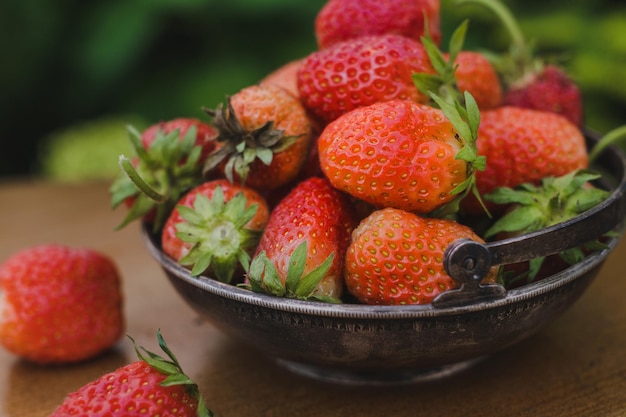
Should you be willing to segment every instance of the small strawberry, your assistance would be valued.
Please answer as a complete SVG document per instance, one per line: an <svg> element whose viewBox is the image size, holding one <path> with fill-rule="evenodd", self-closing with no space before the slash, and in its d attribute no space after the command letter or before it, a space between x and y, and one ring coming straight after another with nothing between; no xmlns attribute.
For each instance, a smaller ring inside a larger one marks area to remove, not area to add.
<svg viewBox="0 0 626 417"><path fill-rule="evenodd" d="M514 187L523 183L536 183L548 176L560 176L578 169L588 168L588 157L584 136L578 128L562 116L549 112L517 107L505 106L482 112L478 135L477 146L479 154L486 157L487 161L485 170L476 173L476 185L481 196L490 193L497 187ZM482 210L474 204L470 198L463 202L462 206L469 214L479 214Z"/></svg>
<svg viewBox="0 0 626 417"><path fill-rule="evenodd" d="M468 227L451 220L427 218L402 210L391 208L386 208L374 212L362 221L352 234L352 240L346 255L345 266L345 280L348 291L362 303L390 305L395 304L428 304L438 295L447 290L458 287L459 284L446 273L443 265L444 253L447 246L457 239L466 238L480 242L484 241ZM493 268L484 280L494 282L497 274L497 268Z"/></svg>
<svg viewBox="0 0 626 417"><path fill-rule="evenodd" d="M315 32L319 48L323 49L339 42L358 37L370 35L380 35L388 33L393 33L417 40L424 34L426 22L431 36L438 42L441 37L440 28L440 0L435 0L329 0L318 13L315 20Z"/></svg>
<svg viewBox="0 0 626 417"><path fill-rule="evenodd" d="M57 245L40 245L17 252L0 265L0 342L6 349L23 358L38 363L68 363L81 361L92 358L113 346L121 336L124 328L120 275L112 260L94 250Z"/></svg>
<svg viewBox="0 0 626 417"><path fill-rule="evenodd" d="M163 251L181 264L190 267L192 275L207 274L222 282L231 282L237 271L242 272L248 268L250 256L254 251L269 217L269 209L264 198L251 188L231 183L225 179L206 182L194 188L181 198L165 224L161 237Z"/></svg>
<svg viewBox="0 0 626 417"><path fill-rule="evenodd" d="M209 175L217 167L232 182L238 181L258 190L274 189L293 181L297 176L308 156L313 135L313 127L306 111L298 98L279 86L268 84L246 87L228 99L226 105L214 110L205 110L213 119L213 124L220 133L215 140L219 145L217 150L209 156L204 168L205 175Z"/></svg>
<svg viewBox="0 0 626 417"><path fill-rule="evenodd" d="M434 73L424 47L418 41L394 34L386 34L361 37L341 42L323 50L311 53L306 57L298 74L298 87L302 101L311 114L323 125L356 108L382 101L397 99L412 100L418 102L426 102L429 98L419 92L412 79L413 72Z"/></svg>
<svg viewBox="0 0 626 417"><path fill-rule="evenodd" d="M208 154L214 150L216 145L212 139L218 134L212 127L196 119L180 118L155 124L141 133L129 126L130 137L136 156L132 161L123 156L120 157L120 163L123 173L111 186L111 204L114 209L124 202L129 208L127 215L118 227L121 228L133 221L141 219L154 223L155 231L160 228L177 200L188 190L203 181L202 168Z"/></svg>
<svg viewBox="0 0 626 417"><path fill-rule="evenodd" d="M499 77L490 61L482 53L462 50L468 25L468 21L464 21L453 33L450 39L448 53L443 53L432 39L427 35L422 38L422 42L426 50L435 73L417 73L413 75L416 86L424 94L434 93L446 101L462 103L465 92L469 92L472 96L481 110L498 107L502 101L502 87ZM437 106L435 100L426 104Z"/></svg>
<svg viewBox="0 0 626 417"><path fill-rule="evenodd" d="M174 417L213 417L213 412L207 408L197 386L183 371L177 359L167 345L159 332L157 333L160 348L166 353L167 359L142 348L143 353L135 346L136 352L140 360L121 367L91 382L74 392L70 393L50 417L81 416L101 417L116 416L132 417L147 416Z"/></svg>
<svg viewBox="0 0 626 417"><path fill-rule="evenodd" d="M486 7L496 14L511 36L511 44L508 52L498 59L496 63L499 72L503 78L505 86L503 101L505 105L516 106L557 113L565 117L578 127L583 127L583 99L578 85L571 78L563 68L555 64L549 64L544 60L536 57L532 46L525 38L512 12L501 2L497 0L460 0L459 3L476 3Z"/></svg>
<svg viewBox="0 0 626 417"><path fill-rule="evenodd" d="M469 100L465 120L455 107L437 98L446 111L404 100L393 100L359 108L340 117L326 127L318 140L321 167L329 181L336 187L359 199L378 207L393 207L423 213L429 213L456 202L458 196L473 188L473 172L476 167L482 168L483 160L476 155L474 142L478 120L478 111L474 102Z"/></svg>
<svg viewBox="0 0 626 417"><path fill-rule="evenodd" d="M342 276L344 255L350 239L350 234L356 223L352 209L346 196L334 188L324 179L314 177L300 183L274 208L260 242L248 275L249 286L254 291L295 298L326 300L338 300L343 292L343 280Z"/></svg>
<svg viewBox="0 0 626 417"><path fill-rule="evenodd" d="M541 184L525 183L514 188L500 187L483 197L488 201L508 207L506 213L491 225L484 235L486 239L494 237L506 238L536 231L564 222L592 208L607 198L609 193L605 190L592 186L591 181L600 179L600 174L586 170L576 170L559 177L549 176L542 179ZM537 258L530 261L504 267L504 271L517 271L512 277L507 277L503 285L510 288L517 281L527 283L548 276L565 267L576 263L583 259L590 249L603 248L598 241L569 249L557 255Z"/></svg>

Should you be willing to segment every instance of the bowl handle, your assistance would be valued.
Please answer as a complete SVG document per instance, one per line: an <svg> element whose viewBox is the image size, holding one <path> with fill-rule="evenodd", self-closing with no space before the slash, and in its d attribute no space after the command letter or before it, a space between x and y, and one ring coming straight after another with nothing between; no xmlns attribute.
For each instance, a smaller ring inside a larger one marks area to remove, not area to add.
<svg viewBox="0 0 626 417"><path fill-rule="evenodd" d="M593 208L565 222L534 232L485 244L466 239L460 239L449 245L444 254L444 267L447 273L461 285L457 288L443 293L433 300L433 306L438 308L469 304L487 300L502 298L506 296L506 289L498 284L480 284L492 266L508 264L526 261L539 257L555 254L593 240L614 229L622 223L626 214L626 164L620 151L613 150L613 159L605 161L618 173L618 185L607 199Z"/></svg>

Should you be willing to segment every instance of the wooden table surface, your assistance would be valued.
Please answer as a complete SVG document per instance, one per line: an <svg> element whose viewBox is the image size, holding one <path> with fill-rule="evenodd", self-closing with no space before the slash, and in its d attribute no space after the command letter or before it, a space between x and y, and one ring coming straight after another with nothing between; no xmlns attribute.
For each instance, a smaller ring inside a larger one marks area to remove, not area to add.
<svg viewBox="0 0 626 417"><path fill-rule="evenodd" d="M320 416L333 417L376 416L483 417L549 416L553 417L626 416L626 241L620 244L589 289L573 307L533 337L480 363L471 369L440 382L384 389L342 387L306 379L284 370L249 347L238 344L198 317L178 296L143 246L137 224L118 232L113 230L123 215L122 211L112 211L109 206L108 184L100 183L74 185L52 184L27 180L0 181L0 262L19 249L42 243L59 243L93 248L111 256L119 266L124 282L127 333L148 349L159 350L154 337L159 328L189 375L198 383L207 403L219 417L270 416ZM93 360L73 366L44 367L27 363L0 348L0 417L47 417L68 394L90 381L136 359L129 339L123 338L111 351Z"/></svg>

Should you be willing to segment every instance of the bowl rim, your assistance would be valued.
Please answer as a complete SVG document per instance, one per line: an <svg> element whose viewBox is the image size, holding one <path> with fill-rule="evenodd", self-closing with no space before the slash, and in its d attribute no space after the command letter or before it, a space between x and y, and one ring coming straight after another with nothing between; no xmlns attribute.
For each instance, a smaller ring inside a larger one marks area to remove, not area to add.
<svg viewBox="0 0 626 417"><path fill-rule="evenodd" d="M148 251L167 273L197 288L211 293L217 296L244 304L292 313L332 318L375 319L418 319L475 312L498 308L518 303L551 292L572 282L603 262L621 239L621 234L610 239L605 249L591 254L580 262L544 279L516 288L508 290L503 298L456 306L436 307L431 304L413 305L371 305L351 303L337 304L278 297L253 291L218 281L202 275L195 277L191 276L190 272L163 252L147 224L142 224L142 235Z"/></svg>

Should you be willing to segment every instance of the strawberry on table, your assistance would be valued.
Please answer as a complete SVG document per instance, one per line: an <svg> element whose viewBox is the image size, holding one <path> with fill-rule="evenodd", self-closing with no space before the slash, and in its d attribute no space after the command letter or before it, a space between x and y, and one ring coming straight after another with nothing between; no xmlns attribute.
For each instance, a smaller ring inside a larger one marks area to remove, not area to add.
<svg viewBox="0 0 626 417"><path fill-rule="evenodd" d="M356 224L355 216L347 196L332 187L325 179L313 177L298 184L292 190L273 210L258 247L248 275L249 285L254 291L295 298L324 300L339 299L343 291L343 280L342 276L344 255L350 239L350 234Z"/></svg>
<svg viewBox="0 0 626 417"><path fill-rule="evenodd" d="M70 393L50 417L81 416L103 417L114 416L134 417L145 416L174 417L213 417L213 412L207 408L197 386L183 371L177 359L167 346L159 331L158 333L159 346L166 353L167 359L144 349L135 347L139 360L124 366L91 382L74 392Z"/></svg>
<svg viewBox="0 0 626 417"><path fill-rule="evenodd" d="M439 294L449 289L456 288L459 284L446 273L443 264L444 253L447 246L457 239L468 238L482 243L484 241L468 227L451 220L422 217L413 213L393 208L385 208L374 212L360 223L353 233L351 243L347 251L345 263L345 280L348 291L361 302L367 304L428 304ZM498 268L493 268L484 280L494 283Z"/></svg>
<svg viewBox="0 0 626 417"><path fill-rule="evenodd" d="M0 267L0 343L8 350L19 356L36 363L72 363L92 358L110 348L118 341L124 329L123 302L119 272L111 259L100 253L90 249L49 244L31 247L13 254Z"/></svg>
<svg viewBox="0 0 626 417"><path fill-rule="evenodd" d="M309 155L313 136L313 126L305 109L298 98L283 88L270 83L245 87L228 99L226 105L214 110L205 110L213 119L213 125L220 133L215 139L219 148L209 156L204 168L205 175L211 176L216 169L232 182L238 182L259 190L271 190L289 183L296 178Z"/></svg>
<svg viewBox="0 0 626 417"><path fill-rule="evenodd" d="M139 219L154 223L155 230L161 227L166 217L182 194L203 181L202 172L204 161L217 145L213 140L217 133L211 126L194 118L178 118L155 124L140 133L130 126L130 137L136 156L132 161L121 155L120 162L123 173L110 187L111 203L113 209L124 203L130 209L119 227L123 227L131 222Z"/></svg>
<svg viewBox="0 0 626 417"><path fill-rule="evenodd" d="M440 22L440 0L329 0L318 13L315 20L315 32L319 48L323 49L336 43L357 37L369 35L379 35L389 33L393 33L417 40L425 33L425 23L428 22L428 31L437 43L441 37Z"/></svg>
<svg viewBox="0 0 626 417"><path fill-rule="evenodd" d="M231 184L226 178L206 182L194 188L181 198L164 225L161 235L162 248L165 253L183 265L189 267L193 276L205 274L223 282L231 282L238 271L242 273L248 268L250 256L255 250L262 232L269 218L269 209L264 198L253 189L239 184Z"/></svg>
<svg viewBox="0 0 626 417"><path fill-rule="evenodd" d="M322 50L314 52L305 57L298 75L298 88L302 102L312 115L324 126L341 115L358 107L369 105L377 102L398 99L412 100L418 102L426 102L428 97L419 92L412 79L412 75L417 72L426 73L434 72L423 45L418 41L394 34L386 34L360 37L344 41Z"/></svg>

